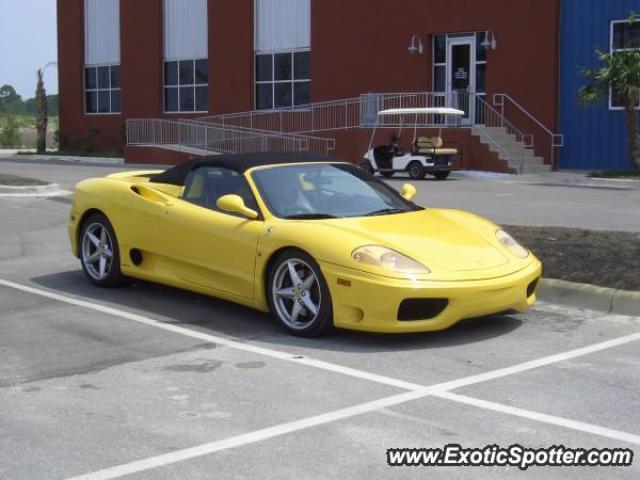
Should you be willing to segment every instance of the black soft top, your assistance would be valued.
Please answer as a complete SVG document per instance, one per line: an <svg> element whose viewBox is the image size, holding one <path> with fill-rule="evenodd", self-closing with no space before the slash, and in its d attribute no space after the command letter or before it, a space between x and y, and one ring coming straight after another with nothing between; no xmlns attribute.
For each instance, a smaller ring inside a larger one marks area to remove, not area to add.
<svg viewBox="0 0 640 480"><path fill-rule="evenodd" d="M258 166L298 163L315 163L338 162L344 161L335 158L300 152L266 152L262 153L230 154L208 156L195 158L184 162L161 173L152 176L149 182L169 184L183 186L190 172L197 168L205 166L228 168L239 173L243 173L249 169Z"/></svg>

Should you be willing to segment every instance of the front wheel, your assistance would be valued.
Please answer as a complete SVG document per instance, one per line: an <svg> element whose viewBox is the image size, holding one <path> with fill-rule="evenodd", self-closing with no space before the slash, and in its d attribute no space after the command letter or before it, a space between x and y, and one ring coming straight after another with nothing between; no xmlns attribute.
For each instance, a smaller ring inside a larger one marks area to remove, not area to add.
<svg viewBox="0 0 640 480"><path fill-rule="evenodd" d="M81 249L80 254L83 271L89 280L96 285L102 287L116 287L124 284L124 278L120 269L120 253L115 232L107 217L100 213L91 215L84 223L81 231L80 240Z"/></svg>
<svg viewBox="0 0 640 480"><path fill-rule="evenodd" d="M446 180L448 177L450 173L449 171L443 171L439 172L434 172L434 175L437 180Z"/></svg>
<svg viewBox="0 0 640 480"><path fill-rule="evenodd" d="M330 293L325 280L316 261L309 255L299 250L291 249L281 253L273 264L268 277L268 301L272 313L286 330L295 336L308 337L316 337L329 333L333 328L333 313Z"/></svg>
<svg viewBox="0 0 640 480"><path fill-rule="evenodd" d="M411 179L420 180L425 177L425 171L423 165L417 161L412 161L407 168L407 171Z"/></svg>

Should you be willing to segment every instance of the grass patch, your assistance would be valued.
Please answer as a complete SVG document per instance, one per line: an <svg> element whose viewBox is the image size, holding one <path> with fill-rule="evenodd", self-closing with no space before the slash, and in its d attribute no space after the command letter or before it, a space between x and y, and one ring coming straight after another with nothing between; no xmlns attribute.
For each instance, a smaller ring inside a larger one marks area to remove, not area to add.
<svg viewBox="0 0 640 480"><path fill-rule="evenodd" d="M40 180L8 174L0 173L0 186L39 186L48 185L48 183Z"/></svg>
<svg viewBox="0 0 640 480"><path fill-rule="evenodd" d="M21 114L17 114L15 117L19 128L31 128L35 129L36 125L35 116L33 115ZM57 116L53 117L49 117L48 126L48 130L53 131L58 130L59 120ZM0 119L4 118L5 114L0 114Z"/></svg>
<svg viewBox="0 0 640 480"><path fill-rule="evenodd" d="M557 227L535 227L509 226L504 228L520 242L531 250L543 263L543 273L544 277L626 290L640 291L640 233L624 232L606 232Z"/></svg>

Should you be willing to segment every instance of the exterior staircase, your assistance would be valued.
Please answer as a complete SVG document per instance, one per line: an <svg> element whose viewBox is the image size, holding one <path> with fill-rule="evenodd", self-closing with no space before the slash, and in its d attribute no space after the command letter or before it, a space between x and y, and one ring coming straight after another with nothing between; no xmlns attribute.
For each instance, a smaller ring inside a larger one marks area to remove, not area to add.
<svg viewBox="0 0 640 480"><path fill-rule="evenodd" d="M478 137L481 143L486 145L490 151L495 152L500 160L507 162L509 168L518 173L523 174L530 174L551 172L551 166L544 163L544 159L536 155L532 146L528 145L523 141L519 140L517 135L509 132L507 128L503 127L490 127L478 125L474 125L471 129L472 135Z"/></svg>

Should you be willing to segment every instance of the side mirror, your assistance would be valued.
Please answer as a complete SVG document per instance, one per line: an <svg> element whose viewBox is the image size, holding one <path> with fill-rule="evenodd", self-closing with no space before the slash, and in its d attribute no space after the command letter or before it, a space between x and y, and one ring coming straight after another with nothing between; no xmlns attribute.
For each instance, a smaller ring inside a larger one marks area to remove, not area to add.
<svg viewBox="0 0 640 480"><path fill-rule="evenodd" d="M409 201L413 199L417 192L415 186L409 183L405 183L401 188L400 192L402 197Z"/></svg>
<svg viewBox="0 0 640 480"><path fill-rule="evenodd" d="M258 219L258 214L256 211L251 209L246 206L243 200L240 196L233 194L228 194L217 199L216 204L220 210L231 213L239 214L249 219Z"/></svg>

